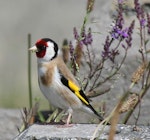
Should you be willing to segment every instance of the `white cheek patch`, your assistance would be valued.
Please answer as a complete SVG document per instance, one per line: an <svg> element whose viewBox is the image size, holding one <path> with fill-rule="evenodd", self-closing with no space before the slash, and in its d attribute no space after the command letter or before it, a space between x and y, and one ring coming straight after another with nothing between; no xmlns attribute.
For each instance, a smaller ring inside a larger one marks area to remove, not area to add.
<svg viewBox="0 0 150 140"><path fill-rule="evenodd" d="M44 57L44 59L49 61L50 60L54 57L55 53L54 48L54 44L51 42L47 42L48 47L46 49L46 53Z"/></svg>

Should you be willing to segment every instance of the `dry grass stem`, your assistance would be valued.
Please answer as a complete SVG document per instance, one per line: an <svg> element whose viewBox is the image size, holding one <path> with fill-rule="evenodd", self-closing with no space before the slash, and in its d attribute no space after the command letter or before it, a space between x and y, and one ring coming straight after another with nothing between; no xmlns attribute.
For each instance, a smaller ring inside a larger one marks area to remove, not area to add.
<svg viewBox="0 0 150 140"><path fill-rule="evenodd" d="M68 41L65 39L63 42L62 50L62 54L64 62L67 63L69 60L69 52L70 54L69 50Z"/></svg>
<svg viewBox="0 0 150 140"><path fill-rule="evenodd" d="M21 132L27 128L29 127L27 126L33 125L31 124L35 123L35 117L37 113L39 107L39 103L38 102L36 103L35 104L31 109L23 108L23 109L22 113L21 111L23 124L19 130Z"/></svg>
<svg viewBox="0 0 150 140"><path fill-rule="evenodd" d="M98 89L97 89L87 92L86 96L90 98L96 97L104 94L110 91L112 89L109 87L102 90Z"/></svg>
<svg viewBox="0 0 150 140"><path fill-rule="evenodd" d="M88 0L87 5L87 12L91 12L92 11L94 6L95 0Z"/></svg>
<svg viewBox="0 0 150 140"><path fill-rule="evenodd" d="M128 111L134 108L134 107L137 103L139 99L139 96L138 95L134 93L133 95L132 93L131 97L130 95L126 101L125 100L119 111L119 113L123 113Z"/></svg>
<svg viewBox="0 0 150 140"><path fill-rule="evenodd" d="M76 62L78 66L79 68L81 64L81 60L83 55L82 46L78 44L77 45L75 50L76 58Z"/></svg>
<svg viewBox="0 0 150 140"><path fill-rule="evenodd" d="M137 83L139 81L143 75L147 66L147 64L145 61L143 64L139 66L137 70L133 73L131 80L133 83Z"/></svg>
<svg viewBox="0 0 150 140"><path fill-rule="evenodd" d="M126 98L126 93L121 99L115 109L112 116L111 121L110 133L109 134L108 140L114 140L115 132L116 134L116 129L120 114L119 111L122 105L125 98Z"/></svg>

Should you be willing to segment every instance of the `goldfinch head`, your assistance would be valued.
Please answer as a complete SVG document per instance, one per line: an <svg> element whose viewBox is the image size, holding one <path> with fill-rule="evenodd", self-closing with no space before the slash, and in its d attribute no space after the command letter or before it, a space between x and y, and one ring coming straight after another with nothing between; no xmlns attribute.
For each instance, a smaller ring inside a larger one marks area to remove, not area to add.
<svg viewBox="0 0 150 140"><path fill-rule="evenodd" d="M45 61L49 61L55 58L56 56L57 58L58 50L58 45L52 40L48 38L44 38L39 40L35 43L35 46L31 47L29 50L33 52L37 52L36 53L37 58L41 59Z"/></svg>

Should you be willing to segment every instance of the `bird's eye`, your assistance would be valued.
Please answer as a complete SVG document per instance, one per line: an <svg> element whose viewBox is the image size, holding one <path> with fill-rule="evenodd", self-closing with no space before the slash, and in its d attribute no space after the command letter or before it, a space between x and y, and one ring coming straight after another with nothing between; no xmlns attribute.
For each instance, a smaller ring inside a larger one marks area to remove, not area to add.
<svg viewBox="0 0 150 140"><path fill-rule="evenodd" d="M39 46L38 49L38 51L41 51L46 49L46 47L44 46Z"/></svg>
<svg viewBox="0 0 150 140"><path fill-rule="evenodd" d="M45 50L46 48L47 47L43 46L42 45L41 50Z"/></svg>

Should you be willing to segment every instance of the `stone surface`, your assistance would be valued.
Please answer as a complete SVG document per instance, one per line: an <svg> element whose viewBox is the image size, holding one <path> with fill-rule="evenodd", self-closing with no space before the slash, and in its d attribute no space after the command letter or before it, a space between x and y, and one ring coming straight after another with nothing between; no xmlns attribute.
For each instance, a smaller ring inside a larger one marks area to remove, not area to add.
<svg viewBox="0 0 150 140"><path fill-rule="evenodd" d="M16 136L19 133L17 128L20 128L21 124L21 115L20 110L14 109L0 109L0 140L9 140Z"/></svg>
<svg viewBox="0 0 150 140"><path fill-rule="evenodd" d="M96 124L75 124L71 127L66 128L62 128L54 125L39 125L35 124L31 126L26 130L19 135L19 133L16 127L20 128L22 123L21 118L21 114L19 109L0 109L0 140L10 140L14 138L14 140L33 140L34 137L39 140L43 140L56 139L90 139L92 136L97 126ZM129 140L133 139L140 140L146 140L150 139L150 126L141 126L141 125L137 127L137 131L133 131L134 125L118 125L118 129L117 127L118 132L115 137L115 140L125 140ZM109 126L106 126L100 138L101 139L107 139L109 130ZM99 127L99 132L101 131L102 127Z"/></svg>
<svg viewBox="0 0 150 140"><path fill-rule="evenodd" d="M28 31L32 34L33 44L38 38L45 37L49 37L54 39L59 45L61 47L60 43L66 36L70 41L74 37L72 32L74 25L79 30L81 27L85 13L86 1L81 1L67 0L63 2L59 0L52 1L48 1L46 5L42 1L36 0L31 1L27 0L22 4L21 2L9 4L8 5L8 1L2 1L0 10L1 18L1 24L2 28L1 37L1 51L0 57L1 67L0 76L1 74L0 83L0 105L3 107L26 107L28 104L28 82L26 73L27 63L27 43L26 39ZM106 117L117 103L119 98L129 87L132 74L139 65L140 60L138 58L139 50L139 35L135 30L133 38L134 39L133 46L130 50L128 54L128 58L122 68L122 70L116 80L111 83L105 84L106 87L110 85L113 87L111 91L104 95L100 96L100 98L94 98L93 104L95 104L99 108L104 102L106 106ZM116 11L112 7L114 4L112 0L97 0L95 4L94 11L90 15L87 26L90 26L92 29L94 38L93 39L93 48L97 55L101 56L100 47L102 50L106 35L108 35L108 31L111 24L113 20L111 15ZM146 125L150 123L150 116L149 118L150 110L148 109L150 106L150 94L147 94L141 101L140 107L136 109L133 116L129 121L130 124L134 124L140 109L140 115L139 119L138 124L142 124ZM37 74L36 57L32 55L33 59L32 71L33 97L43 99L44 98L39 89L38 85ZM135 15L133 12L131 16L127 16L126 22L129 23L131 22L131 17L135 19ZM48 101L42 100L40 106L46 103L48 108ZM133 92L139 92L139 85L137 85ZM81 121L82 118L77 114L75 118ZM17 74L14 79L14 70ZM82 72L86 73L84 67ZM147 2L150 0L144 0L143 2ZM57 16L53 16L56 11ZM38 17L43 17L41 21ZM43 7L45 7L42 10L38 10ZM4 60L12 60L7 62ZM5 6L9 6L6 9Z"/></svg>
<svg viewBox="0 0 150 140"><path fill-rule="evenodd" d="M68 127L66 128L54 125L39 125L35 124L31 126L30 127L15 138L14 140L77 140L81 139L80 140L84 139L85 140L92 139L94 133L98 126L99 125L93 124L75 124L71 127ZM150 139L150 127L142 126L138 126L136 130L133 130L134 126L124 125L118 125L117 132L117 133L115 136L115 140L146 140ZM102 130L103 126L100 126L96 135L96 139L97 138L101 140L104 139L108 139L109 130L109 126L105 126L104 129L105 130Z"/></svg>

